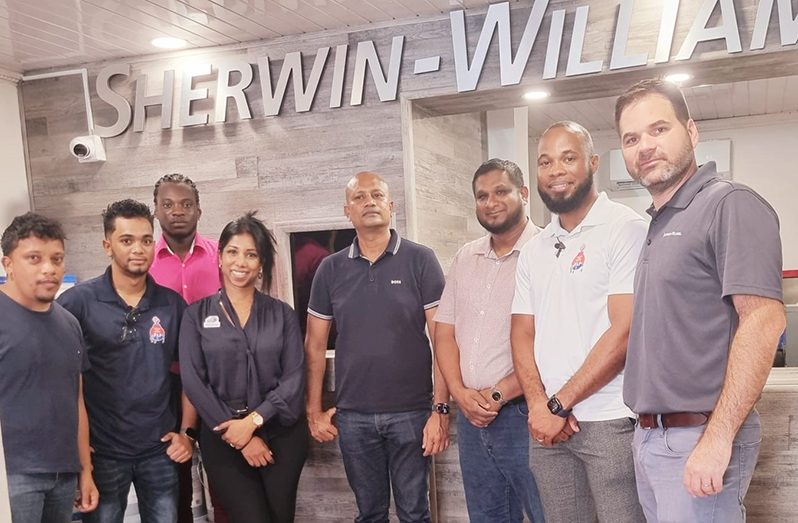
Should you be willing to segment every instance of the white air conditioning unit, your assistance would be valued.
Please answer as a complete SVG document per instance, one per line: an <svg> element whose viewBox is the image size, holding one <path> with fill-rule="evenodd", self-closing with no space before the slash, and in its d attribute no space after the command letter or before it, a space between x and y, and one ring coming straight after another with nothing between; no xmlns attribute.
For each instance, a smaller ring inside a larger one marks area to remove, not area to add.
<svg viewBox="0 0 798 523"><path fill-rule="evenodd" d="M695 150L696 161L699 166L711 161L715 161L718 173L722 178L730 179L731 167L731 140L724 139L699 142ZM622 153L620 149L609 150L610 180L612 190L619 191L634 189L642 189L641 185L631 178L626 168Z"/></svg>

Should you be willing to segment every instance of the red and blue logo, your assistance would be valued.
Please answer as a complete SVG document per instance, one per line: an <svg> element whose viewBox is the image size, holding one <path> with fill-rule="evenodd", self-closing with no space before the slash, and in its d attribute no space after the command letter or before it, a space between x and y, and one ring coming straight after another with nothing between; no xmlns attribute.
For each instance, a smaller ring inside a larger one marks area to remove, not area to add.
<svg viewBox="0 0 798 523"><path fill-rule="evenodd" d="M585 246L583 245L580 249L576 256L572 259L571 265L570 272L573 273L577 271L581 271L585 264L586 258L584 252Z"/></svg>
<svg viewBox="0 0 798 523"><path fill-rule="evenodd" d="M151 344L161 343L161 344L165 343L166 332L164 328L161 324L160 320L157 316L153 316L152 319L153 324L150 328L149 333L149 339Z"/></svg>

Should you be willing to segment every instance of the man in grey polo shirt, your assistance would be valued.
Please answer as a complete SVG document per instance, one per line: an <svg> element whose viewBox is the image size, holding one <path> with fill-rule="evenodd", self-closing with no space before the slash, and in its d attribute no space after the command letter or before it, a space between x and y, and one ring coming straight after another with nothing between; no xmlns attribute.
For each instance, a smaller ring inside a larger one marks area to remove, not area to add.
<svg viewBox="0 0 798 523"><path fill-rule="evenodd" d="M745 521L744 499L759 452L760 424L754 406L766 381L779 337L785 326L781 284L782 259L777 215L767 202L746 186L719 178L714 161L697 167L694 151L699 136L679 87L659 80L646 80L634 85L617 99L615 117L627 170L652 194L653 204L648 211L652 219L635 276L635 300L626 366L624 400L639 417L634 439L636 477L640 500L649 521Z"/></svg>
<svg viewBox="0 0 798 523"><path fill-rule="evenodd" d="M433 252L428 248L401 238L390 226L393 205L386 182L376 173L360 172L347 183L344 211L356 230L357 236L351 246L324 259L314 278L308 310L306 353L308 373L307 415L311 435L321 443L338 437L348 481L355 494L358 510L357 522L387 522L391 489L395 497L397 514L401 522L430 522L427 476L430 457L448 447L448 391L442 378L436 375L433 406L432 356L425 326L433 334L433 319L444 285L443 273ZM338 333L335 346L336 380L336 407L322 411L322 386L328 337L333 319Z"/></svg>

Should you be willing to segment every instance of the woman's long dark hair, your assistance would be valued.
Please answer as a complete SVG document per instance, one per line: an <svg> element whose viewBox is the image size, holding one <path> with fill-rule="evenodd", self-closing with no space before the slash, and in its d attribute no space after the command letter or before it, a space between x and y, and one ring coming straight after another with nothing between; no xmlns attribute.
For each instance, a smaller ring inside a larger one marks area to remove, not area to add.
<svg viewBox="0 0 798 523"><path fill-rule="evenodd" d="M262 265L263 281L260 290L267 292L271 288L273 271L276 253L274 236L261 220L255 217L256 211L250 211L241 217L227 224L224 228L219 239L219 250L220 256L226 246L234 236L242 234L250 234L254 240L259 259Z"/></svg>

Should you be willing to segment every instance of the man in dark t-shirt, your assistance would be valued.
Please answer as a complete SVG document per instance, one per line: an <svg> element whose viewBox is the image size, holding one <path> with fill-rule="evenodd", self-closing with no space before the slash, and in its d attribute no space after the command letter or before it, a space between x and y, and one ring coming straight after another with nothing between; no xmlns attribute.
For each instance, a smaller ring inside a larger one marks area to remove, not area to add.
<svg viewBox="0 0 798 523"><path fill-rule="evenodd" d="M38 214L29 213L15 218L2 235L3 264L8 280L0 289L0 396L0 415L7 472L12 521L69 521L74 503L80 511L95 510L99 495L92 478L86 413L82 395L81 372L86 363L80 327L74 317L53 301L64 276L64 232L58 223ZM79 498L75 501L75 488L79 488Z"/></svg>
<svg viewBox="0 0 798 523"><path fill-rule="evenodd" d="M390 226L393 205L386 182L376 173L361 172L347 183L345 212L358 235L350 247L324 259L314 277L308 311L306 354L308 373L307 413L311 434L318 442L330 441L338 435L347 478L355 494L359 515L357 521L387 521L391 485L400 521L430 521L427 478L430 457L448 447L448 390L437 371L433 391L431 350L425 327L432 333L433 318L444 286L443 272L433 252L428 248L401 238ZM338 330L336 342L336 407L322 412L322 385L328 336L333 318Z"/></svg>
<svg viewBox="0 0 798 523"><path fill-rule="evenodd" d="M142 523L175 523L177 516L178 476L176 464L188 461L192 456L193 440L187 430L195 425L196 412L187 401L183 401L183 422L178 427L171 391L170 367L177 360L177 337L185 303L176 292L158 285L148 274L154 252L153 217L147 205L131 200L124 200L110 204L103 214L105 236L102 246L112 262L104 274L70 289L59 297L59 302L77 318L82 328L91 369L84 374L87 406L91 431L94 474L101 497L97 512L86 517L84 522L122 522L131 483L135 486Z"/></svg>

